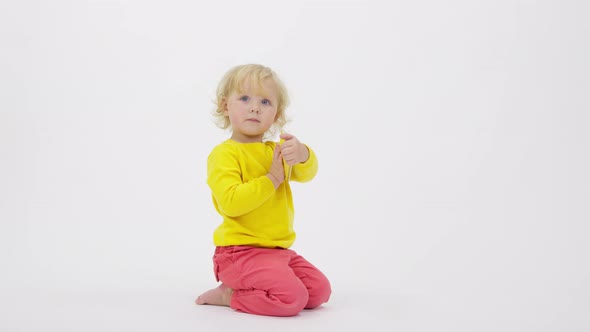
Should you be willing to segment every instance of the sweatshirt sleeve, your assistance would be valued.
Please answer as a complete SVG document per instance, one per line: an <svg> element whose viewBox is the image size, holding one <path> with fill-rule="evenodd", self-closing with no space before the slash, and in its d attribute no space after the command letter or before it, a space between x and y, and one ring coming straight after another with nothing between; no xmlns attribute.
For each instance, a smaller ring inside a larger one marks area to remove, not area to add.
<svg viewBox="0 0 590 332"><path fill-rule="evenodd" d="M309 153L309 157L307 161L293 166L292 174L291 175L291 179L298 182L306 182L310 181L314 178L317 173L318 169L318 161L316 156L314 152L310 147L306 145L308 149Z"/></svg>
<svg viewBox="0 0 590 332"><path fill-rule="evenodd" d="M272 181L266 176L259 177L245 183L243 181L237 151L233 148L229 146L219 146L214 149L208 158L207 172L208 174L207 183L212 191L212 194L220 211L230 217L237 217L248 213L259 207L273 195L275 191Z"/></svg>

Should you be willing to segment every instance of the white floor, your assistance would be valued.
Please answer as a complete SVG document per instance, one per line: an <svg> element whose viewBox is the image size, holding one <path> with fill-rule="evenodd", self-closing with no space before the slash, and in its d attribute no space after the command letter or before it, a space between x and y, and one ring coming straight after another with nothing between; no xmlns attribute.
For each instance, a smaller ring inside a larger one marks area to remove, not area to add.
<svg viewBox="0 0 590 332"><path fill-rule="evenodd" d="M390 327L402 323L395 305L377 302L378 298L371 294L361 298L351 293L336 294L329 304L315 310L306 310L297 316L288 318L266 317L239 313L227 307L209 306L198 306L193 304L194 294L189 290L176 289L167 291L126 292L122 291L84 292L61 291L17 292L3 296L1 311L3 317L0 323L0 331L187 331L203 331L207 330L226 331L317 331L342 330L358 331L370 326Z"/></svg>
<svg viewBox="0 0 590 332"><path fill-rule="evenodd" d="M0 331L157 331L273 331L482 331L588 331L589 320L580 307L558 309L560 304L551 304L553 309L539 315L539 306L532 303L528 306L520 306L514 302L497 305L483 298L479 302L465 303L466 293L443 301L434 293L429 294L385 292L381 293L367 285L367 290L355 289L337 289L329 303L316 310L305 310L297 316L287 318L267 317L238 313L227 307L209 306L198 306L193 304L195 289L143 290L128 291L116 290L84 290L64 289L12 290L4 291L0 303Z"/></svg>

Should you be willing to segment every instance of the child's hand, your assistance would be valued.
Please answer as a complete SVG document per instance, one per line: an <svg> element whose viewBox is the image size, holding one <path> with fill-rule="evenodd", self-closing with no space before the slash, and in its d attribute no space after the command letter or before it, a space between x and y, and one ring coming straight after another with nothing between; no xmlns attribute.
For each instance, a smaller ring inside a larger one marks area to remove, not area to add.
<svg viewBox="0 0 590 332"><path fill-rule="evenodd" d="M309 151L307 147L303 144L294 136L290 134L284 133L280 135L280 138L285 140L281 147L282 155L286 162L290 166L307 161L309 157Z"/></svg>
<svg viewBox="0 0 590 332"><path fill-rule="evenodd" d="M282 159L283 157L281 151L282 151L281 147L278 143L275 147L271 167L269 172L267 175L271 180L276 188L278 188L280 184L284 181L285 177L283 163Z"/></svg>

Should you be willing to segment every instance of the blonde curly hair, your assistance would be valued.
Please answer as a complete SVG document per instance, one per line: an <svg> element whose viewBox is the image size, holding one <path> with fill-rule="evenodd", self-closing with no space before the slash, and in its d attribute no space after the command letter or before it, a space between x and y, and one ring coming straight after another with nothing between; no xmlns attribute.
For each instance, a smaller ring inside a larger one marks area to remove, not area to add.
<svg viewBox="0 0 590 332"><path fill-rule="evenodd" d="M262 83L267 79L271 79L274 83L277 89L277 96L278 100L277 107L277 112L274 123L269 130L265 133L265 137L272 137L281 131L287 122L285 111L290 102L286 88L276 73L271 69L262 65L256 64L247 64L233 67L225 73L217 88L215 104L216 106L213 112L214 121L219 128L226 129L232 127L228 117L224 115L224 109L227 98L234 92L241 93L246 82L257 83L259 89L263 88Z"/></svg>

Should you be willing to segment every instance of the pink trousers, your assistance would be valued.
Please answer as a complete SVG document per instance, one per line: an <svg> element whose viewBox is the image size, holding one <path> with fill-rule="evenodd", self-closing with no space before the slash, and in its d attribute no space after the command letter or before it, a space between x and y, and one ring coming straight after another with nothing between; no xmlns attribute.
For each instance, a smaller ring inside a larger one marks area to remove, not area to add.
<svg viewBox="0 0 590 332"><path fill-rule="evenodd" d="M217 247L213 259L216 279L234 290L231 300L230 307L243 312L260 315L279 316L291 316L295 315L305 308L309 309L314 308L328 301L331 293L331 287L328 280L322 272L294 251L289 249L281 249L261 248L245 246L230 246L228 247Z"/></svg>

